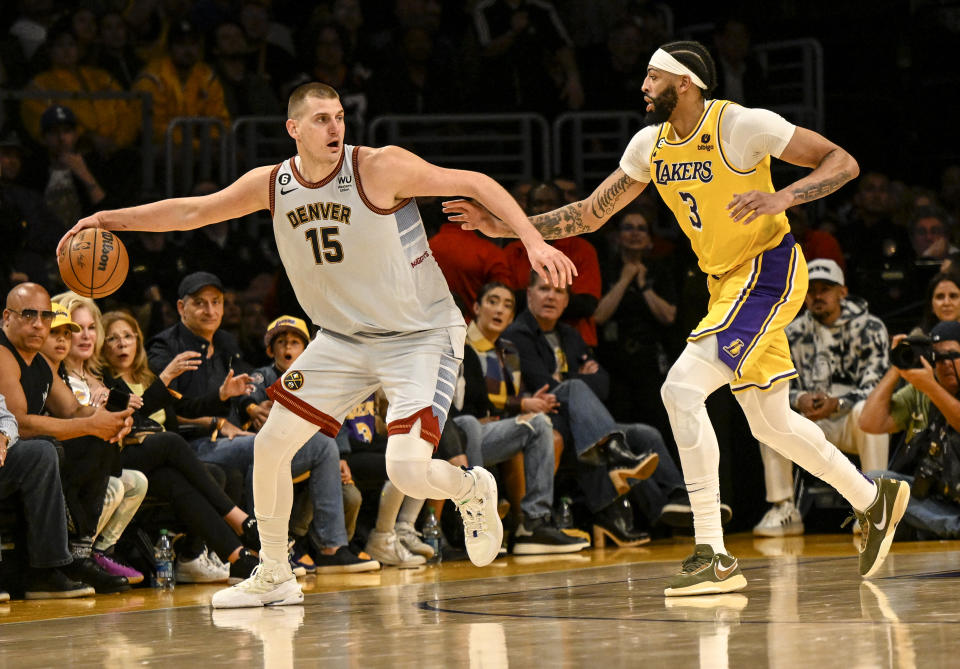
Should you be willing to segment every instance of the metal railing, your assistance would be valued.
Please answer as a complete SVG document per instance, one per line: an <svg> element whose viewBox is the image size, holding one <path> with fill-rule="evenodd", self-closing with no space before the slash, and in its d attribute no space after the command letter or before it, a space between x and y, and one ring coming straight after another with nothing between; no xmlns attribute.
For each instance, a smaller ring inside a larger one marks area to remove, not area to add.
<svg viewBox="0 0 960 669"><path fill-rule="evenodd" d="M633 136L643 125L642 116L635 112L573 112L561 114L554 122L552 128L553 176L568 175L581 187L600 182L616 168L625 148Z"/></svg>
<svg viewBox="0 0 960 669"><path fill-rule="evenodd" d="M216 118L208 117L174 117L168 125L164 137L164 153L165 175L164 188L165 198L188 194L198 180L214 180L220 188L227 184L228 161L230 137L223 122Z"/></svg>
<svg viewBox="0 0 960 669"><path fill-rule="evenodd" d="M154 147L151 137L153 114L153 96L147 92L108 91L86 92L50 90L15 90L0 88L0 101L11 100L39 99L46 101L49 105L60 104L69 107L70 100L119 100L140 101L141 130L139 143L140 153L141 187L146 192L153 192L155 188Z"/></svg>
<svg viewBox="0 0 960 669"><path fill-rule="evenodd" d="M471 169L485 173L506 185L522 180L549 177L550 172L548 124L542 116L531 113L490 114L383 116L375 118L368 126L367 136L372 146L395 144L411 150L426 160L445 167Z"/></svg>
<svg viewBox="0 0 960 669"><path fill-rule="evenodd" d="M294 141L287 133L284 126L287 117L279 115L275 116L249 116L237 118L232 124L231 133L229 166L231 180L252 169L263 165L280 162L296 153L296 146Z"/></svg>
<svg viewBox="0 0 960 669"><path fill-rule="evenodd" d="M784 101L769 107L797 124L822 132L824 128L824 102L823 57L822 47L817 39L807 38L774 42L757 45L753 50L766 74L768 91L772 97Z"/></svg>

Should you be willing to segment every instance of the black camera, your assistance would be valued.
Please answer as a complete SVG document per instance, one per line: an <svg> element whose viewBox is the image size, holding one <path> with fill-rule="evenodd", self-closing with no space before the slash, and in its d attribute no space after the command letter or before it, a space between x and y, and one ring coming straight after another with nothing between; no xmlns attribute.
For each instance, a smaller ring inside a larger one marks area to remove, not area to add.
<svg viewBox="0 0 960 669"><path fill-rule="evenodd" d="M914 480L911 486L911 494L918 499L925 499L931 495L931 487L936 492L943 472L942 453L942 446L936 441L931 441L927 452L920 457L914 475Z"/></svg>
<svg viewBox="0 0 960 669"><path fill-rule="evenodd" d="M914 481L911 487L911 494L918 499L925 499L931 496L936 496L955 504L960 504L960 436L956 433L948 433L942 440L931 440L927 451L921 455L914 473Z"/></svg>
<svg viewBox="0 0 960 669"><path fill-rule="evenodd" d="M905 338L890 351L890 361L892 365L900 369L923 368L922 358L932 363L934 359L931 338L924 335L913 335Z"/></svg>

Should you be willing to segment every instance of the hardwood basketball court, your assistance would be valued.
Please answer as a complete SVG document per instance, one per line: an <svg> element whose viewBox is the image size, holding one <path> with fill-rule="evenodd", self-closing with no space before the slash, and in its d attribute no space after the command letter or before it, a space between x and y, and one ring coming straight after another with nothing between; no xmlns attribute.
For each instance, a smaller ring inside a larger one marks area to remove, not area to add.
<svg viewBox="0 0 960 669"><path fill-rule="evenodd" d="M0 605L0 667L263 667L271 669L297 666L366 667L595 667L599 669L640 666L720 668L727 667L948 667L960 664L960 542L897 543L880 574L867 583L858 576L856 553L851 535L816 535L783 539L757 539L744 534L727 537L727 548L740 559L749 587L741 593L707 597L663 598L663 582L691 550L691 540L662 540L638 549L594 549L566 557L519 556L504 558L481 570L464 562L407 570L388 568L378 573L302 578L306 595L303 606L212 611L207 603L219 586L179 586L173 594L144 589L87 599L38 602L17 601Z"/></svg>

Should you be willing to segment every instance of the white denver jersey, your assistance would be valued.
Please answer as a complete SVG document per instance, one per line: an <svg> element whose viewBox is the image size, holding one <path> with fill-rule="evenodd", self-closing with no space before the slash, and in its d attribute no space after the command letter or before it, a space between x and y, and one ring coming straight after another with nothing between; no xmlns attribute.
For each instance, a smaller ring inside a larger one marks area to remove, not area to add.
<svg viewBox="0 0 960 669"><path fill-rule="evenodd" d="M325 180L311 184L298 171L298 155L279 164L270 175L270 206L278 252L299 302L315 324L341 335L389 335L465 325L430 248L415 199L407 199L390 209L379 209L366 198L357 170L359 147L345 145L337 168Z"/></svg>

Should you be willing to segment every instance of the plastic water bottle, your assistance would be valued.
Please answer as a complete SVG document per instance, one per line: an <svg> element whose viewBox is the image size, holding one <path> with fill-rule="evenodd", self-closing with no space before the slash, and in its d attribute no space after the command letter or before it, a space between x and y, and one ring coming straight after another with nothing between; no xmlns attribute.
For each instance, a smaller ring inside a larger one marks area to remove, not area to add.
<svg viewBox="0 0 960 669"><path fill-rule="evenodd" d="M567 495L560 498L560 505L557 522L558 528L563 529L573 528L572 501Z"/></svg>
<svg viewBox="0 0 960 669"><path fill-rule="evenodd" d="M171 591L175 588L174 565L174 553L171 540L166 529L160 530L160 536L155 546L155 552L156 574L154 578L154 588L165 591Z"/></svg>
<svg viewBox="0 0 960 669"><path fill-rule="evenodd" d="M435 515L434 507L428 507L428 514L422 529L423 541L434 549L434 557L428 560L428 564L436 564L442 561L440 541L441 531Z"/></svg>

